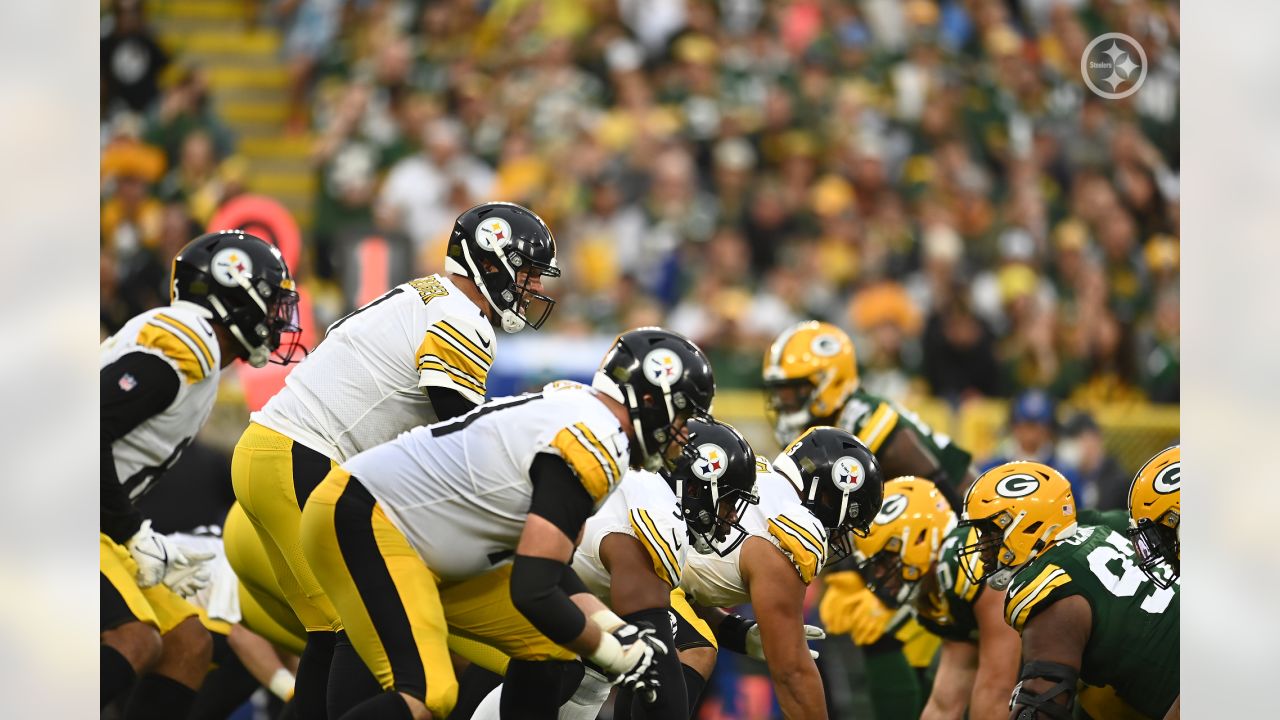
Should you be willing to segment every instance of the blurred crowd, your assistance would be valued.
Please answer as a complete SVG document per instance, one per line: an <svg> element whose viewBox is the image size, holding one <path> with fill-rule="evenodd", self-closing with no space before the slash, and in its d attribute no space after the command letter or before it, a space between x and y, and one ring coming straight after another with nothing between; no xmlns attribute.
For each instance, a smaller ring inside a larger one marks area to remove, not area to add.
<svg viewBox="0 0 1280 720"><path fill-rule="evenodd" d="M285 132L314 138L312 157L318 181L304 277L319 289L343 276L343 239L372 232L410 245L418 274L441 270L444 242L459 211L488 198L519 202L542 214L557 236L564 276L551 290L561 301L542 334L586 335L657 323L687 334L709 351L722 387L757 387L762 352L777 331L802 318L827 319L852 332L868 389L896 398L915 388L957 403L972 396L1009 397L1032 387L1078 404L1137 400L1178 402L1179 289L1178 16L1177 2L1100 0L288 0L264 4L259 16L280 25L291 86ZM130 11L137 0L118 0L103 35L103 326L108 331L162 284L168 258L228 198L243 190L245 170L229 134L212 112L200 68L174 65ZM1097 98L1082 83L1079 58L1091 38L1122 31L1143 44L1149 73L1141 90L1123 101Z"/></svg>

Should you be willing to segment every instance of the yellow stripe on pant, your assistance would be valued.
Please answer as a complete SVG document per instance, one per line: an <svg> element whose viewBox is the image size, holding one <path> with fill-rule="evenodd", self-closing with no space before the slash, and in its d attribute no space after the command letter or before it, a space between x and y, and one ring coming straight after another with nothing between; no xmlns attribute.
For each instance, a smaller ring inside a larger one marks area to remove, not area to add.
<svg viewBox="0 0 1280 720"><path fill-rule="evenodd" d="M341 629L335 608L325 595L305 559L299 538L301 511L295 483L308 487L317 483L317 479L295 478L295 474L308 471L294 466L294 441L284 435L256 423L250 423L235 447L232 462L232 480L237 499L251 523L267 557L276 580L285 599L307 631L335 631ZM233 560L232 566L238 575L251 569L238 567Z"/></svg>
<svg viewBox="0 0 1280 720"><path fill-rule="evenodd" d="M435 716L445 717L456 701L457 686L449 656L450 634L464 640L453 645L465 656L479 644L512 658L572 660L575 655L542 636L513 605L509 589L511 566L506 565L479 576L444 587L360 482L340 467L333 470L311 496L302 515L302 547L313 571L337 609L349 640L385 690L393 689L421 698ZM482 656L470 659L491 669L502 661L486 650Z"/></svg>

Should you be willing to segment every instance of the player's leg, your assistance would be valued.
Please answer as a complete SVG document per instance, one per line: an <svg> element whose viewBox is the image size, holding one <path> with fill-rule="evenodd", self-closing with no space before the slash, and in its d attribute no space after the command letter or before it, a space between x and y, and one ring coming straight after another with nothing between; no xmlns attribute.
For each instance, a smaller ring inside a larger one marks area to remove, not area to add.
<svg viewBox="0 0 1280 720"><path fill-rule="evenodd" d="M691 608L683 591L677 588L670 595L671 608L668 613L673 645L677 652L672 654L671 661L660 669L661 690L678 686L682 691L674 695L683 703L679 707L659 704L647 705L626 688L620 689L615 709L615 720L627 720L645 718L671 718L690 717L715 663L717 646L712 630ZM635 622L625 615L629 622Z"/></svg>
<svg viewBox="0 0 1280 720"><path fill-rule="evenodd" d="M212 620L202 615L202 622L211 635L213 642L213 668L207 675L197 694L187 720L224 720L256 691L260 683L240 659L231 642L231 636L237 626L218 620Z"/></svg>
<svg viewBox="0 0 1280 720"><path fill-rule="evenodd" d="M143 594L156 614L162 639L162 648L160 657L151 670L140 678L126 706L124 720L151 720L186 716L212 663L213 643L210 633L203 625L197 608L162 584L142 590Z"/></svg>
<svg viewBox="0 0 1280 720"><path fill-rule="evenodd" d="M138 676L146 672L159 660L162 644L156 617L134 580L135 569L127 551L102 534L100 540L100 567L101 701L103 708L130 687Z"/></svg>
<svg viewBox="0 0 1280 720"><path fill-rule="evenodd" d="M267 639L274 645L295 655L301 655L306 642L306 630L284 597L263 544L251 522L240 505L236 502L229 510L223 526L223 541L227 559L239 580L238 597L241 613L241 624L253 632Z"/></svg>
<svg viewBox="0 0 1280 720"><path fill-rule="evenodd" d="M336 467L310 497L303 514L301 540L309 564L338 611L344 629L356 651L386 691L343 714L343 720L380 717L444 718L455 703L457 688L447 646L447 628L435 577L396 527L387 518L370 493L346 471Z"/></svg>
<svg viewBox="0 0 1280 720"><path fill-rule="evenodd" d="M311 491L325 476L333 465L328 458L270 429L251 423L242 436L233 454L232 477L237 498L260 539L282 593L307 631L307 642L301 656L295 692L301 717L325 719L326 691L336 632L339 628L336 612L315 578L303 555L299 540L301 509Z"/></svg>

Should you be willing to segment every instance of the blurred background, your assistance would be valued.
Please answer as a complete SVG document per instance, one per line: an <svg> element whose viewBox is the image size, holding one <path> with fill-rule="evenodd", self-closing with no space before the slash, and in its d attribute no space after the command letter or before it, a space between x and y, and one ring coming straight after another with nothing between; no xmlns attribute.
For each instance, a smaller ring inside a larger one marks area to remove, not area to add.
<svg viewBox="0 0 1280 720"><path fill-rule="evenodd" d="M715 412L742 428L762 454L777 451L764 420L759 373L765 347L780 330L801 319L825 319L847 329L855 340L863 385L910 408L973 453L980 467L998 456L1051 457L1079 483L1083 506L1122 507L1124 487L1141 462L1179 436L1179 4L1138 0L105 0L101 4L101 331L104 337L141 309L165 302L169 262L178 248L205 228L241 226L278 242L302 282L304 327L313 345L330 322L403 280L441 270L444 245L456 214L481 200L514 200L540 213L556 234L564 277L549 289L560 302L543 330L502 337L489 391L508 395L562 376L587 380L613 336L632 326L659 324L689 335L709 353L720 385ZM1126 32L1145 48L1148 75L1140 91L1123 100L1103 100L1082 83L1079 58L1090 40L1105 32ZM276 372L230 375L202 443L227 454L248 418L284 379ZM768 687L750 691L750 680L721 691L705 718L769 718ZM828 683L835 708L857 707L841 683Z"/></svg>

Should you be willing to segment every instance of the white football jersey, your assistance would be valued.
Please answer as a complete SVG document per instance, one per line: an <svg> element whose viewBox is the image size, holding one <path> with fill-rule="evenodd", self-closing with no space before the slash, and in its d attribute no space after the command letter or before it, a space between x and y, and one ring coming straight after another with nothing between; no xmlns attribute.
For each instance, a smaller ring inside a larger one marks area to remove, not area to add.
<svg viewBox="0 0 1280 720"><path fill-rule="evenodd" d="M610 601L611 575L600 558L600 544L606 536L616 532L637 538L648 552L657 575L673 587L678 587L688 553L685 524L680 514L676 498L666 481L656 473L632 469L627 473L618 489L585 524L582 539L573 558L572 567L590 591L606 603Z"/></svg>
<svg viewBox="0 0 1280 720"><path fill-rule="evenodd" d="M529 471L536 454L546 452L562 456L599 507L621 481L629 458L629 441L616 417L593 390L578 383L558 382L547 385L541 393L495 399L456 419L426 427L418 427L343 462L341 466L364 485L434 573L446 582L465 579L486 571L511 557L523 530L533 494Z"/></svg>
<svg viewBox="0 0 1280 720"><path fill-rule="evenodd" d="M129 353L142 352L161 357L173 367L180 380L177 396L166 409L146 420L111 445L117 474L132 500L145 493L155 479L173 465L207 420L212 410L217 392L221 369L220 347L210 321L212 314L200 306L184 301L178 301L168 306L146 311L133 318L115 334L104 341L100 348L100 371ZM130 375L121 377L122 389L129 390L122 384L130 381Z"/></svg>
<svg viewBox="0 0 1280 720"><path fill-rule="evenodd" d="M821 523L802 503L796 490L786 478L775 471L765 458L757 456L757 492L760 503L749 506L739 522L745 533L735 532L716 546L730 549L722 554L690 552L681 584L690 598L701 605L724 607L750 603L749 591L738 567L745 538L754 536L766 539L787 556L805 584L809 584L822 568L827 554L826 532Z"/></svg>
<svg viewBox="0 0 1280 720"><path fill-rule="evenodd" d="M206 611L209 617L231 623L238 623L242 617L239 600L239 580L227 560L222 537L181 533L171 533L167 537L180 546L197 552L213 554L214 558L206 562L204 566L210 573L209 584L188 600Z"/></svg>
<svg viewBox="0 0 1280 720"><path fill-rule="evenodd" d="M408 429L438 420L424 389L430 386L452 389L477 405L484 401L488 371L494 359L495 331L480 309L444 275L432 275L397 286L379 298L331 325L323 342L286 376L285 386L250 419L338 462L389 440Z"/></svg>

